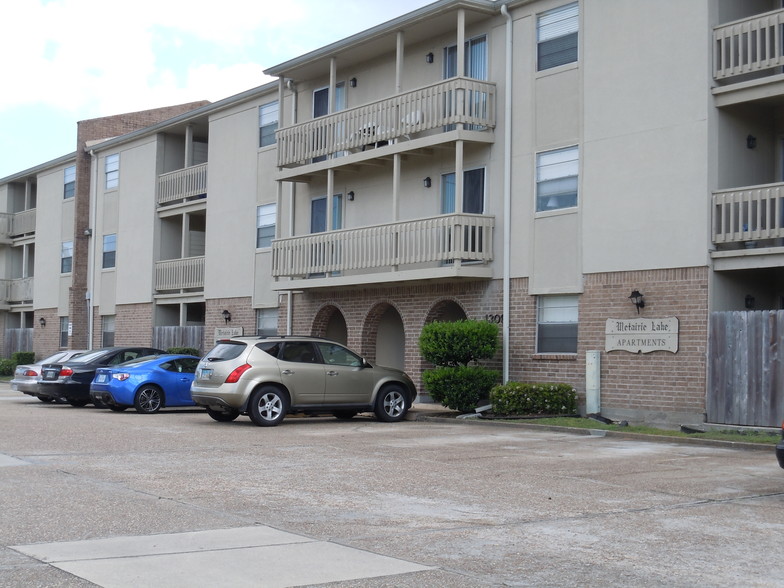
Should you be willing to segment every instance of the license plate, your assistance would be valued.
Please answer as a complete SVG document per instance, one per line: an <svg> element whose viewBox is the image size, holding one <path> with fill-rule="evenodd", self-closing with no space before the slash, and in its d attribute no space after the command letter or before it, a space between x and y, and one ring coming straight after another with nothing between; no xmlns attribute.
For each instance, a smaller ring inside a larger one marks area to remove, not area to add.
<svg viewBox="0 0 784 588"><path fill-rule="evenodd" d="M203 368L200 371L200 379L210 379L213 373L213 369Z"/></svg>
<svg viewBox="0 0 784 588"><path fill-rule="evenodd" d="M43 372L43 380L55 380L58 378L59 372L54 370L47 370Z"/></svg>
<svg viewBox="0 0 784 588"><path fill-rule="evenodd" d="M96 383L103 383L109 380L106 374L98 374L95 379Z"/></svg>

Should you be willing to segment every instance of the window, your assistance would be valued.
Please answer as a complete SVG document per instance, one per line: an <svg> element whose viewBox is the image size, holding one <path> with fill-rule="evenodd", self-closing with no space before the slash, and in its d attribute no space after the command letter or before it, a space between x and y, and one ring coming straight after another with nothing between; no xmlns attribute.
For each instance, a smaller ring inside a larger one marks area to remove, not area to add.
<svg viewBox="0 0 784 588"><path fill-rule="evenodd" d="M257 336L274 336L278 334L278 308L266 308L264 309L257 309L256 314Z"/></svg>
<svg viewBox="0 0 784 588"><path fill-rule="evenodd" d="M61 242L61 273L69 273L72 271L73 253L73 242L71 241Z"/></svg>
<svg viewBox="0 0 784 588"><path fill-rule="evenodd" d="M106 315L101 317L102 333L102 347L109 347L114 346L115 336L115 316Z"/></svg>
<svg viewBox="0 0 784 588"><path fill-rule="evenodd" d="M578 295L555 295L553 296L538 296L537 326L537 353L577 353L578 317Z"/></svg>
<svg viewBox="0 0 784 588"><path fill-rule="evenodd" d="M60 317L60 347L66 348L68 347L69 325L69 321L68 317Z"/></svg>
<svg viewBox="0 0 784 588"><path fill-rule="evenodd" d="M256 248L266 248L271 247L271 243L275 236L276 228L276 203L257 206L257 225Z"/></svg>
<svg viewBox="0 0 784 588"><path fill-rule="evenodd" d="M275 144L275 133L278 127L279 107L276 101L259 107L259 146L263 147Z"/></svg>
<svg viewBox="0 0 784 588"><path fill-rule="evenodd" d="M76 170L76 166L70 166L64 169L64 187L63 198L66 199L73 198L75 194L75 186Z"/></svg>
<svg viewBox="0 0 784 588"><path fill-rule="evenodd" d="M104 235L103 240L103 254L102 267L105 269L115 267L116 253L116 234L110 234L108 235Z"/></svg>
<svg viewBox="0 0 784 588"><path fill-rule="evenodd" d="M464 171L463 180L463 208L461 212L467 213L484 214L485 168L476 169ZM450 214L455 212L456 198L455 173L442 174L441 190L442 192L442 214Z"/></svg>
<svg viewBox="0 0 784 588"><path fill-rule="evenodd" d="M114 154L106 157L105 162L105 187L107 190L117 188L119 184L119 154Z"/></svg>
<svg viewBox="0 0 784 588"><path fill-rule="evenodd" d="M539 15L537 29L538 53L538 70L541 71L577 61L578 55L578 27L579 15L578 2L570 4L546 12Z"/></svg>
<svg viewBox="0 0 784 588"><path fill-rule="evenodd" d="M577 206L578 186L578 173L579 163L578 146L561 149L537 154L537 169L536 173L537 189L537 211L546 211Z"/></svg>

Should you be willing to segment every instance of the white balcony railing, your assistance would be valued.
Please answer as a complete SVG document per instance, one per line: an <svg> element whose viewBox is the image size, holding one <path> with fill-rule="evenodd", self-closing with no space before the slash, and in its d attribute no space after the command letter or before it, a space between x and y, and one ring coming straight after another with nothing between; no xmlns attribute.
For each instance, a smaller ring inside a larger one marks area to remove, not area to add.
<svg viewBox="0 0 784 588"><path fill-rule="evenodd" d="M159 205L163 205L188 198L206 195L207 191L207 163L197 165L163 174L158 177L158 192L157 201Z"/></svg>
<svg viewBox="0 0 784 588"><path fill-rule="evenodd" d="M7 239L35 232L36 218L36 209L30 209L16 213L0 213L0 239Z"/></svg>
<svg viewBox="0 0 784 588"><path fill-rule="evenodd" d="M714 28L714 78L718 80L777 67L784 65L784 10L778 10L725 24Z"/></svg>
<svg viewBox="0 0 784 588"><path fill-rule="evenodd" d="M299 277L314 274L395 267L399 269L420 264L435 264L492 261L494 218L490 216L467 214L453 214L417 220L313 234L305 236L273 240L273 277Z"/></svg>
<svg viewBox="0 0 784 588"><path fill-rule="evenodd" d="M160 291L204 288L204 274L205 260L204 256L193 257L161 261L157 262L155 268L155 290Z"/></svg>
<svg viewBox="0 0 784 588"><path fill-rule="evenodd" d="M495 84L467 78L451 78L419 89L281 129L277 130L278 165L282 167L307 163L316 158L363 148L367 146L409 137L414 134L456 124L472 125L472 128L491 129L495 127Z"/></svg>
<svg viewBox="0 0 784 588"><path fill-rule="evenodd" d="M8 279L0 280L0 301L8 303L14 303L29 302L33 300L33 277L26 278Z"/></svg>
<svg viewBox="0 0 784 588"><path fill-rule="evenodd" d="M713 193L713 242L717 244L751 241L784 237L784 183L778 183L731 190L718 191Z"/></svg>

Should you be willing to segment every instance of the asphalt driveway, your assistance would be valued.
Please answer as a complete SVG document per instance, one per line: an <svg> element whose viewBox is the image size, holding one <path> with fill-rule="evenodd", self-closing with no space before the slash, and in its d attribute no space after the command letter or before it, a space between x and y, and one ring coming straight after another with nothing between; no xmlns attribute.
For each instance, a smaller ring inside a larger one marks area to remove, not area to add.
<svg viewBox="0 0 784 588"><path fill-rule="evenodd" d="M328 585L353 587L596 586L781 586L784 563L776 554L784 529L784 475L771 452L581 435L496 424L420 421L385 424L363 415L345 423L332 418L290 418L277 428L258 428L244 416L233 423L215 423L202 411L177 409L150 415L42 403L0 385L0 586L283 586Z"/></svg>

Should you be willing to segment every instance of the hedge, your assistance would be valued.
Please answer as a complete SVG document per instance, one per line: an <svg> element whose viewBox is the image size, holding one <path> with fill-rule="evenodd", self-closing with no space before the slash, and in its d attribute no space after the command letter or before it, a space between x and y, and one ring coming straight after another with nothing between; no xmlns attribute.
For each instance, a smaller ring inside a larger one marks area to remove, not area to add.
<svg viewBox="0 0 784 588"><path fill-rule="evenodd" d="M577 413L577 394L572 386L564 383L526 383L510 382L505 385L495 386L490 392L490 398L493 413L500 415L564 415Z"/></svg>
<svg viewBox="0 0 784 588"><path fill-rule="evenodd" d="M478 366L461 366L459 367L442 367L423 372L422 377L424 386L435 401L440 403L449 408L463 412L473 412L479 400L487 398L490 390L499 378L499 372Z"/></svg>

